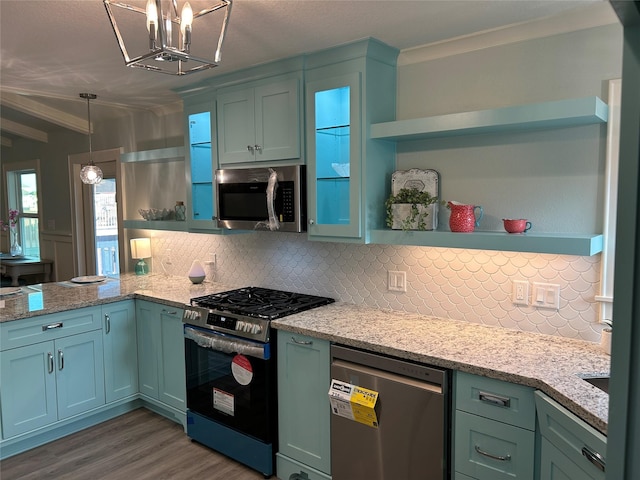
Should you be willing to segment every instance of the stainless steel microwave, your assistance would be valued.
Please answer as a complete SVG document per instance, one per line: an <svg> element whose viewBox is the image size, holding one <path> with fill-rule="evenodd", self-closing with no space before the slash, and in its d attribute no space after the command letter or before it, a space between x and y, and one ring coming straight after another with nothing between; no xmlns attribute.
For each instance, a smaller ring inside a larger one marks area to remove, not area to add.
<svg viewBox="0 0 640 480"><path fill-rule="evenodd" d="M217 219L218 228L246 230L258 230L292 232L306 232L306 170L304 165L263 168L216 169L215 192L217 211Z"/></svg>

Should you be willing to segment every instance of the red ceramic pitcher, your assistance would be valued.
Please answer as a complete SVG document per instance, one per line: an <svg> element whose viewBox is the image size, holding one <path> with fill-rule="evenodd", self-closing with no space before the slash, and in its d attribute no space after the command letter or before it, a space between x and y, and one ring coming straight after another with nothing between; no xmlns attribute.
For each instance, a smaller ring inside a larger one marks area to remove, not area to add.
<svg viewBox="0 0 640 480"><path fill-rule="evenodd" d="M483 210L482 206L461 204L449 201L448 205L451 211L449 222L450 230L453 232L473 232L478 225L483 216ZM476 210L478 210L477 217L476 216Z"/></svg>

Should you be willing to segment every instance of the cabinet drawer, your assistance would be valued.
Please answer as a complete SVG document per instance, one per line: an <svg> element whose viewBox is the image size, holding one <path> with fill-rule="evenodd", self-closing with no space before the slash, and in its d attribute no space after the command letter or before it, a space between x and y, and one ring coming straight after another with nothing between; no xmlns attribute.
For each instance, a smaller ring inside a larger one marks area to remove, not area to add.
<svg viewBox="0 0 640 480"><path fill-rule="evenodd" d="M605 479L605 474L598 466L598 460L590 461L587 457L591 454L600 455L603 465L606 461L606 446L607 440L605 436L587 424L582 420L548 397L540 392L535 392L535 398L541 435L562 452L571 461L594 478Z"/></svg>
<svg viewBox="0 0 640 480"><path fill-rule="evenodd" d="M331 476L317 470L294 460L279 453L276 453L276 468L277 478L281 480L331 480Z"/></svg>
<svg viewBox="0 0 640 480"><path fill-rule="evenodd" d="M100 307L89 307L26 319L0 323L0 350L10 349L41 342L102 328Z"/></svg>
<svg viewBox="0 0 640 480"><path fill-rule="evenodd" d="M535 405L532 388L501 381L460 372L456 372L455 409L464 411L530 430L535 430Z"/></svg>
<svg viewBox="0 0 640 480"><path fill-rule="evenodd" d="M454 435L455 449L454 470L480 480L515 480L534 479L534 460L535 438L534 432L460 411L455 411L455 431Z"/></svg>

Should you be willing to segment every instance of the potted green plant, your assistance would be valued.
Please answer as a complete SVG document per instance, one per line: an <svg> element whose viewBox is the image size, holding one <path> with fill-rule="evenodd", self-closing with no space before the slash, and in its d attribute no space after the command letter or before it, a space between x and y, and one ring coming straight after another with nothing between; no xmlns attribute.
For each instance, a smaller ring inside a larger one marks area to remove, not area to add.
<svg viewBox="0 0 640 480"><path fill-rule="evenodd" d="M389 228L393 229L406 231L411 230L434 230L437 226L437 207L440 202L438 198L433 196L428 192L419 190L415 188L402 188L395 195L392 193L385 202L386 210L386 223ZM428 215L432 215L432 218L427 223Z"/></svg>

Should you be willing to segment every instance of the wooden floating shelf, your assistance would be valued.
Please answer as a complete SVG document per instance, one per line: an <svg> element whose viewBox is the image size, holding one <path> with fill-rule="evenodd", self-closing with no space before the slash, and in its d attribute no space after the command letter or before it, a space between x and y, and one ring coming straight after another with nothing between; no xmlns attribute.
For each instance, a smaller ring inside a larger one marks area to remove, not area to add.
<svg viewBox="0 0 640 480"><path fill-rule="evenodd" d="M608 119L608 105L597 96L588 97L475 111L447 114L421 118L379 123L371 125L371 138L391 140L411 140L455 136L541 129L559 128L601 123L606 123Z"/></svg>
<svg viewBox="0 0 640 480"><path fill-rule="evenodd" d="M471 249L507 251L575 255L580 256L591 256L602 252L603 244L603 236L599 234L555 234L551 233L531 234L510 234L502 232L481 232L463 233L439 231L372 230L370 234L369 243L378 244L405 245Z"/></svg>

